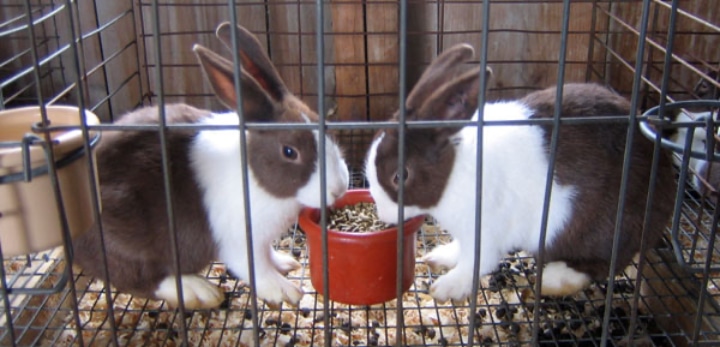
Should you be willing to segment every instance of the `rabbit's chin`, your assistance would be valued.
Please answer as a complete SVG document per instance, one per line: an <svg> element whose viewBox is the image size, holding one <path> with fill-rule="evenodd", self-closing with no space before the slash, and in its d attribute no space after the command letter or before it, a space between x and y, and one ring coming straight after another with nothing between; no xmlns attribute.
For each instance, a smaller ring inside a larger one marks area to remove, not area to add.
<svg viewBox="0 0 720 347"><path fill-rule="evenodd" d="M399 224L398 208L398 204L394 202L382 188L377 185L372 185L370 188L370 192L375 202L379 220L388 224ZM421 215L425 214L428 212L415 206L405 206L403 210L403 218L406 220Z"/></svg>
<svg viewBox="0 0 720 347"><path fill-rule="evenodd" d="M349 184L349 172L346 164L336 143L327 137L325 143L325 193L326 205L331 205L339 198L344 195ZM296 198L302 205L313 208L321 208L323 205L321 200L322 182L320 175L320 165L317 163L316 167L305 186L298 189ZM317 146L318 142L319 135L316 131L313 132Z"/></svg>
<svg viewBox="0 0 720 347"><path fill-rule="evenodd" d="M298 190L297 200L301 205L312 208L322 208L321 192L319 184L310 184L303 187ZM345 193L346 189L342 190L336 190L326 189L326 196L325 205L329 206L333 205L335 201Z"/></svg>

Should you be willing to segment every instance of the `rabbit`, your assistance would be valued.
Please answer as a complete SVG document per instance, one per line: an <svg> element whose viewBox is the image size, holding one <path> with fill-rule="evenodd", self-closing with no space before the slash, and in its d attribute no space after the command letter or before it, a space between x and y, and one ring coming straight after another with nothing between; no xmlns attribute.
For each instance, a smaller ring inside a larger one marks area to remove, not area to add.
<svg viewBox="0 0 720 347"><path fill-rule="evenodd" d="M691 185L695 191L702 195L706 195L709 191L708 186L712 187L716 192L720 187L720 163L696 158L690 156L688 165L691 170ZM684 110L680 110L676 116L675 121L680 122L705 121L709 118L717 119L717 112L707 112L695 113ZM691 144L691 150L705 152L707 148L707 134L704 127L697 127L693 129ZM670 140L683 147L688 133L688 127L679 127L676 132L670 136ZM673 156L673 162L678 167L682 166L681 157L677 156Z"/></svg>
<svg viewBox="0 0 720 347"><path fill-rule="evenodd" d="M197 274L214 259L220 259L231 272L247 281L249 274L239 132L235 130L192 130L167 132L167 147L180 268L184 307L194 309L217 307L223 299L222 290ZM151 131L106 132L96 151L102 210L101 216L110 283L120 291L146 298L162 299L172 306L179 305L168 227L159 135ZM248 191L251 215L255 275L257 295L273 308L284 302L297 304L304 293L283 275L301 265L292 256L272 250L272 242L292 225L302 206L321 207L318 138L318 130L247 130ZM315 123L319 116L289 91L256 38L243 27L237 27L238 51L241 63L242 111L248 122L276 122ZM237 109L232 62L199 45L192 47L216 95L230 109ZM326 142L326 203L331 204L346 192L349 181L348 169L336 142L328 135ZM165 107L168 124L237 125L239 116L234 112L215 113L183 104L172 104ZM105 273L100 248L100 234L96 227L74 241L75 261L87 274L104 279ZM125 115L115 123L124 125L158 125L158 107L148 107ZM231 24L223 23L217 29L216 35L227 47L231 47Z"/></svg>
<svg viewBox="0 0 720 347"><path fill-rule="evenodd" d="M478 212L482 218L479 275L489 275L508 252L520 249L536 253L540 244L541 218L548 166L552 125L485 126L483 135L482 198L481 211L476 211L476 178L477 128L473 126L434 128L408 128L406 132L406 167L398 168L398 129L379 129L366 155L365 171L380 221L397 224L398 215L397 194L400 177L404 183L404 218L430 214L454 237L451 243L437 247L422 259L431 267L450 269L430 286L430 294L439 301L461 300L471 295L475 246L475 219ZM559 129L559 142L547 227L541 294L551 296L570 295L583 289L593 280L608 277L627 131L626 123L604 123L590 125L564 124ZM407 120L429 121L478 120L479 68L466 72L463 63L473 55L473 47L460 43L442 53L431 63L407 97ZM634 137L630 170L616 269L622 269L639 249L654 144L641 136L639 132ZM629 114L631 107L626 99L597 84L566 84L563 89L561 117L599 117ZM535 118L552 118L557 88L548 88L528 95L520 100L484 104L484 119L491 121L525 120ZM667 221L671 215L676 184L670 169L671 161L667 152L660 157L652 214L644 237L651 246L658 242Z"/></svg>
<svg viewBox="0 0 720 347"><path fill-rule="evenodd" d="M701 77L698 81L694 87L693 92L699 99L720 99L720 89L713 83L709 80ZM716 82L720 82L720 75L718 71L712 70L705 72L710 78Z"/></svg>

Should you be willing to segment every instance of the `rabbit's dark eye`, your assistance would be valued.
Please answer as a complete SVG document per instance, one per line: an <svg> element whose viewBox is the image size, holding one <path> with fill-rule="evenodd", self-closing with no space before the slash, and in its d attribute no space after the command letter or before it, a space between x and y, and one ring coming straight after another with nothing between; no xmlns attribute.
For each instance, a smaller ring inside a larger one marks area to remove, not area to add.
<svg viewBox="0 0 720 347"><path fill-rule="evenodd" d="M407 168L406 169L405 167L400 170L396 171L393 177L393 184L396 186L398 186L400 179L400 175L402 175L403 181L406 182L409 175Z"/></svg>
<svg viewBox="0 0 720 347"><path fill-rule="evenodd" d="M298 158L298 154L297 150L292 147L288 146L283 146L282 151L283 156L286 158L290 160L295 160Z"/></svg>

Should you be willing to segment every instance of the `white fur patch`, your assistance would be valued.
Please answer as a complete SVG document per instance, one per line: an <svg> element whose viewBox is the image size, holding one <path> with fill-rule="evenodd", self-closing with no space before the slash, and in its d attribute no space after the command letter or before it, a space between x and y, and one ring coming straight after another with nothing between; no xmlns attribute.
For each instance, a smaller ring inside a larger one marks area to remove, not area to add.
<svg viewBox="0 0 720 347"><path fill-rule="evenodd" d="M271 249L270 253L271 255L271 259L277 270L282 274L286 274L293 270L299 269L302 265L294 258L288 254L277 251L275 249Z"/></svg>
<svg viewBox="0 0 720 347"><path fill-rule="evenodd" d="M460 246L457 240L450 241L450 243L436 246L432 251L424 256L422 260L435 271L439 271L445 269L452 269L457 265L458 259L460 256Z"/></svg>
<svg viewBox="0 0 720 347"><path fill-rule="evenodd" d="M193 310L198 309L214 308L218 307L223 300L224 296L222 291L219 287L215 286L202 277L195 275L181 275L184 308ZM177 296L176 276L167 276L159 285L155 292L155 296L165 301L172 307L179 307L180 298Z"/></svg>
<svg viewBox="0 0 720 347"><path fill-rule="evenodd" d="M559 261L548 263L543 270L541 289L542 295L555 296L563 296L572 295L587 287L590 283L591 279L587 274L579 272L567 266L566 262Z"/></svg>

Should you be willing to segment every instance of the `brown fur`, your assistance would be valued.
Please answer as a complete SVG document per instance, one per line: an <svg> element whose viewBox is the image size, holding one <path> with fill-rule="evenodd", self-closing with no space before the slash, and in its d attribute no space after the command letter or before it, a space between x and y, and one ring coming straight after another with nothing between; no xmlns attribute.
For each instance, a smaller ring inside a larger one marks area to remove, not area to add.
<svg viewBox="0 0 720 347"><path fill-rule="evenodd" d="M455 156L453 145L446 136L456 133L461 127L451 128L417 129L406 129L406 161L404 169L397 169L398 130L394 129L380 130L375 136L385 133L385 137L377 149L376 166L380 184L386 192L392 192L391 197L397 202L397 182L396 175L405 175L404 186L424 187L421 189L406 189L404 197L406 204L426 208L436 205L447 183ZM466 98L467 94L477 96L479 85L474 82L479 75L479 69L470 69L465 64L474 54L473 48L465 44L458 44L441 53L424 72L409 94L406 103L406 120L430 120L440 118L449 119L453 116L450 112L473 112L477 107L477 97ZM426 102L440 98L455 106L441 110L435 109L437 104ZM486 72L486 79L491 76L492 70L488 68ZM397 121L400 115L396 112L391 120ZM462 81L450 85L450 81Z"/></svg>
<svg viewBox="0 0 720 347"><path fill-rule="evenodd" d="M290 122L303 123L307 120L315 122L319 119L318 115L297 98L290 93L257 40L246 28L237 27L238 46L244 49L237 51L242 65L241 74L243 101L243 115L247 121L258 122ZM260 182L269 192L278 197L286 197L293 196L299 187L307 182L315 167L312 163L317 162L317 151L313 134L308 130L292 131L264 131L251 131L248 140L249 166ZM237 106L235 85L228 86L234 81L234 70L228 60L197 44L195 50L216 93L224 104L234 110ZM230 22L218 26L217 35L227 48L232 49ZM282 156L283 146L289 146L301 154L297 160L285 160Z"/></svg>
<svg viewBox="0 0 720 347"><path fill-rule="evenodd" d="M307 182L316 168L314 164L317 160L317 151L313 134L307 131L265 131L261 132L251 132L248 139L248 153L249 166L262 186L269 192L278 197L290 197L296 195L297 190ZM289 146L295 149L299 154L298 159L293 161L286 160L282 155L283 146Z"/></svg>
<svg viewBox="0 0 720 347"><path fill-rule="evenodd" d="M422 189L406 189L404 193L405 204L426 208L437 205L448 181L455 158L455 151L449 137L458 132L463 127L445 127L443 128L414 128L406 130L406 161L404 169L407 174L404 186L413 187L422 187ZM430 120L443 119L452 120L460 113L472 115L478 107L479 79L479 69L473 69L449 81L441 87L430 90L420 85L418 90L423 97L419 97L414 88L407 100L407 120ZM379 130L378 135L384 132L386 136L377 148L376 166L380 184L397 203L397 186L394 182L393 176L402 171L397 169L398 144L399 140L396 129ZM449 58L444 55L461 55L464 50L450 49L442 54L438 59L444 68ZM421 82L427 80L436 82L442 80L434 74L440 74L434 62L426 73L433 75L427 78L422 77ZM447 100L447 102L438 103L431 100ZM486 78L490 76L491 70L487 69ZM399 120L397 112L392 120ZM470 56L462 55L463 59L469 59ZM462 60L453 60L457 64Z"/></svg>
<svg viewBox="0 0 720 347"><path fill-rule="evenodd" d="M408 96L407 101L407 105L419 106L431 96L435 91L434 87L442 85L446 82L451 81L464 72L468 70L467 68L463 69L462 63L468 60L473 56L474 52L473 48L469 45L465 44L458 44L442 52L432 63L422 75Z"/></svg>
<svg viewBox="0 0 720 347"><path fill-rule="evenodd" d="M174 271L171 253L161 158L159 133L152 131L122 131L118 132L105 132L96 150L102 209L102 225L111 283L120 291L151 298L159 282ZM201 193L189 164L189 146L196 132L190 131L168 131L167 138L168 159L172 168L170 173L177 240L182 273L197 273L215 258L215 245L210 233L205 210L201 202ZM86 273L103 279L105 274L100 245L100 233L94 228L74 241L75 261ZM166 106L167 123L193 123L210 113L187 105L176 104ZM147 107L122 117L116 124L158 124L158 107Z"/></svg>
<svg viewBox="0 0 720 347"><path fill-rule="evenodd" d="M693 92L698 98L703 99L716 99L720 98L720 89L714 84L710 81L700 77L694 88ZM710 78L716 82L720 82L720 72L713 70L707 71L707 74Z"/></svg>
<svg viewBox="0 0 720 347"><path fill-rule="evenodd" d="M317 122L319 118L317 114L288 90L278 72L262 48L256 37L246 29L242 27L236 28L239 49L237 53L240 59L241 65L240 74L243 97L243 112L247 121L262 122L304 122L303 114L312 122ZM215 92L223 103L232 110L237 109L237 103L234 82L234 76L235 70L230 61L197 44L194 49ZM232 28L229 22L218 25L217 36L228 49L232 50L231 33ZM264 103L258 104L259 100Z"/></svg>
<svg viewBox="0 0 720 347"><path fill-rule="evenodd" d="M406 132L406 157L405 168L407 175L404 182L406 187L422 187L422 189L404 189L404 204L428 208L436 205L448 181L449 176L455 157L455 151L449 141L440 142L436 137L434 131L427 129L413 129ZM397 184L394 177L398 171L397 166L398 146L399 140L396 129L388 129L382 142L377 146L377 155L376 166L380 184L387 193L392 192L391 197L397 203Z"/></svg>
<svg viewBox="0 0 720 347"><path fill-rule="evenodd" d="M546 261L564 260L574 269L588 274L595 279L603 279L608 275L619 195L628 123L592 123L584 125L561 124L555 170L556 178L560 184L578 187L572 219L561 235L546 250ZM653 154L653 143L636 131L634 137L617 262L619 271L628 264L639 249ZM603 87L595 84L566 84L563 89L562 117L613 116L627 116L630 112L630 106L627 100ZM669 153L662 151L660 158L651 215L645 237L647 244L652 246L657 243L672 212L676 184L674 180ZM556 92L555 87L529 94L521 101L535 111L533 118L549 118L553 116ZM549 156L552 126L543 126Z"/></svg>

